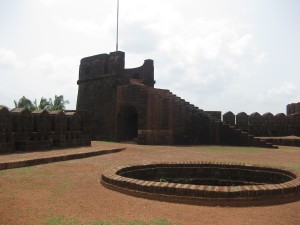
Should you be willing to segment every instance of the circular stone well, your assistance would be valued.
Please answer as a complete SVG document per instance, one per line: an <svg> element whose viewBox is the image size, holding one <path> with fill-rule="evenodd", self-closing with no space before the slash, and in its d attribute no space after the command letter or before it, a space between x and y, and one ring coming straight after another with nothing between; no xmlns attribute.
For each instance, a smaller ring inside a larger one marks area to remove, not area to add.
<svg viewBox="0 0 300 225"><path fill-rule="evenodd" d="M298 172L279 167L246 164L207 162L175 162L171 163L161 162L122 166L114 168L103 173L102 175L101 182L105 187L128 194L136 196L165 201L204 205L213 205L236 206L280 204L299 200L300 196L300 180Z"/></svg>

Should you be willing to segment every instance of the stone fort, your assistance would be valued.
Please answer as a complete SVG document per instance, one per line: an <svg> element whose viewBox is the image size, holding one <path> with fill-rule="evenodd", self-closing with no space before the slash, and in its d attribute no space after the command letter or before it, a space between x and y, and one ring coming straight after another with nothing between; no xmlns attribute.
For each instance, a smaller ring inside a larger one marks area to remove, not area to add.
<svg viewBox="0 0 300 225"><path fill-rule="evenodd" d="M257 112L247 115L244 111L235 115L231 112L223 114L219 111L204 111L172 93L168 90L155 88L153 60L147 59L141 67L125 69L125 52L118 51L107 54L103 54L82 58L79 71L77 111L56 111L38 110L31 112L24 108L16 108L9 111L6 107L0 106L0 153L10 153L16 151L28 151L89 145L92 140L125 141L134 141L140 144L165 145L175 145L202 144L274 147L273 144L282 145L293 145L300 146L300 139L289 140L285 139L273 139L275 137L296 135L300 137L300 103L294 103L287 105L287 112L275 115L268 113L261 115ZM271 138L258 138L260 137L273 137Z"/></svg>
<svg viewBox="0 0 300 225"><path fill-rule="evenodd" d="M300 135L299 124L300 103L288 105L288 115L283 114L275 115L268 113L262 116L255 112L249 116L245 113L240 113L235 116L232 112L225 113L221 121L221 112L215 111L204 111L174 94L168 90L155 88L153 60L147 59L141 67L125 69L125 52L117 51L109 54L101 54L84 58L81 61L79 70L77 110L89 112L91 137L95 140L122 141L135 141L140 144L166 144L170 145L177 144L204 144L249 146L272 147L272 144L253 136L271 136Z"/></svg>

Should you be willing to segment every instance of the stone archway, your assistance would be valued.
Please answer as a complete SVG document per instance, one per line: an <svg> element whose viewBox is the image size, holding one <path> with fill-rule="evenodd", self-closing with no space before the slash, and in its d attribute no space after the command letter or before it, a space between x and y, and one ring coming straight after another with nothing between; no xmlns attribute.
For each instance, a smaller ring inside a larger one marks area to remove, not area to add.
<svg viewBox="0 0 300 225"><path fill-rule="evenodd" d="M138 137L138 114L136 109L132 106L125 106L121 108L118 114L118 140L121 141L131 141Z"/></svg>

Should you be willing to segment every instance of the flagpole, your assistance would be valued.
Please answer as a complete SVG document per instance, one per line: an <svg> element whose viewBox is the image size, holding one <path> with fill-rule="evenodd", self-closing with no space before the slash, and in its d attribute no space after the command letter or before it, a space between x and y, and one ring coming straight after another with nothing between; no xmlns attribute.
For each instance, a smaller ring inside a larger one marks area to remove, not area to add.
<svg viewBox="0 0 300 225"><path fill-rule="evenodd" d="M118 40L119 36L118 38L119 34L119 0L117 0L117 26L116 41L116 51L118 51Z"/></svg>

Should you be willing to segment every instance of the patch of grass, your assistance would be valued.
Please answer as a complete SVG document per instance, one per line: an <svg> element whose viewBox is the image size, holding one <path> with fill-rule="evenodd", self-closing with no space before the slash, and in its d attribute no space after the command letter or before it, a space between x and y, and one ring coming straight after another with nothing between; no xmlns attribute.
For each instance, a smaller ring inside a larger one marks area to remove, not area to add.
<svg viewBox="0 0 300 225"><path fill-rule="evenodd" d="M153 220L152 223L154 225L171 225L174 224L165 219L157 218ZM179 225L178 223L177 225Z"/></svg>
<svg viewBox="0 0 300 225"><path fill-rule="evenodd" d="M281 166L294 170L300 170L300 165L298 164L275 164L275 166Z"/></svg>
<svg viewBox="0 0 300 225"><path fill-rule="evenodd" d="M186 149L190 149L195 151L199 151L215 153L233 152L237 152L244 153L242 152L251 153L259 153L263 150L262 149L253 147L238 147L232 146L220 147L222 148L215 146L217 147L202 147L196 146L198 147L184 148Z"/></svg>
<svg viewBox="0 0 300 225"><path fill-rule="evenodd" d="M57 195L61 194L68 190L71 190L73 187L73 182L72 182L69 180L65 180L64 182L56 183L55 187L54 188L53 192Z"/></svg>
<svg viewBox="0 0 300 225"><path fill-rule="evenodd" d="M57 216L59 217L51 217L43 224L46 225L79 225L81 224L78 220L74 219L67 219L62 216Z"/></svg>
<svg viewBox="0 0 300 225"><path fill-rule="evenodd" d="M94 143L102 145L100 144L114 144L117 142L107 141L93 141Z"/></svg>
<svg viewBox="0 0 300 225"><path fill-rule="evenodd" d="M1 171L1 176L8 178L10 180L17 180L21 178L29 178L34 176L35 174L35 170L31 167L20 167L22 168L10 169L12 170Z"/></svg>
<svg viewBox="0 0 300 225"><path fill-rule="evenodd" d="M30 166L26 167L22 167L13 169L13 170L22 172L27 173L32 172L34 169L34 167Z"/></svg>
<svg viewBox="0 0 300 225"><path fill-rule="evenodd" d="M97 221L94 222L86 224L87 225L113 225L113 223L111 222Z"/></svg>
<svg viewBox="0 0 300 225"><path fill-rule="evenodd" d="M286 152L293 153L300 153L300 149L289 149L285 150Z"/></svg>
<svg viewBox="0 0 300 225"><path fill-rule="evenodd" d="M91 223L85 224L88 225L176 225L173 223L172 223L165 219L159 218L157 218L147 222L145 221L136 220L132 221L96 221ZM177 225L179 225L179 224L175 224Z"/></svg>
<svg viewBox="0 0 300 225"><path fill-rule="evenodd" d="M33 167L23 167L19 168L13 169L13 173L14 171L15 173L20 175L21 176L30 177L34 175L36 171L35 170Z"/></svg>
<svg viewBox="0 0 300 225"><path fill-rule="evenodd" d="M163 178L163 177L159 179L159 182L168 182L167 179L168 178Z"/></svg>
<svg viewBox="0 0 300 225"><path fill-rule="evenodd" d="M156 218L148 222L144 221L137 220L131 221L116 220L108 221L95 221L87 223L81 223L76 219L69 219L62 216L58 216L54 217L52 215L47 221L42 224L47 225L176 225L173 223L172 223L165 219L161 218ZM175 224L177 225L179 225L179 224Z"/></svg>
<svg viewBox="0 0 300 225"><path fill-rule="evenodd" d="M283 167L294 170L300 170L300 166L299 164L287 163L277 163L268 162L264 163L257 163L260 164L268 166L272 166ZM254 164L253 162L249 162L249 164Z"/></svg>
<svg viewBox="0 0 300 225"><path fill-rule="evenodd" d="M6 191L4 188L0 187L0 194L7 192ZM1 225L1 221L0 224Z"/></svg>
<svg viewBox="0 0 300 225"><path fill-rule="evenodd" d="M280 163L264 162L256 162L244 160L243 161L235 160L230 160L230 162L237 163L244 162L242 163L256 164L270 166L275 166L284 167L294 170L300 170L300 166L299 164L287 163Z"/></svg>
<svg viewBox="0 0 300 225"><path fill-rule="evenodd" d="M0 225L14 225L12 223L6 224L8 223L2 223L0 220Z"/></svg>
<svg viewBox="0 0 300 225"><path fill-rule="evenodd" d="M41 179L46 178L46 179L51 178L53 178L55 175L51 173L43 171L41 171L35 167L20 167L22 168L18 168L9 170L0 171L0 176L4 177L11 181L16 181L24 178L28 179L29 178L37 178Z"/></svg>
<svg viewBox="0 0 300 225"><path fill-rule="evenodd" d="M12 190L13 189L8 189L1 187L0 188L0 194L5 194L13 198L16 196L17 192ZM3 225L1 223L0 221L0 225Z"/></svg>
<svg viewBox="0 0 300 225"><path fill-rule="evenodd" d="M9 195L14 198L15 197L16 197L17 192L15 191L11 191L10 190Z"/></svg>

